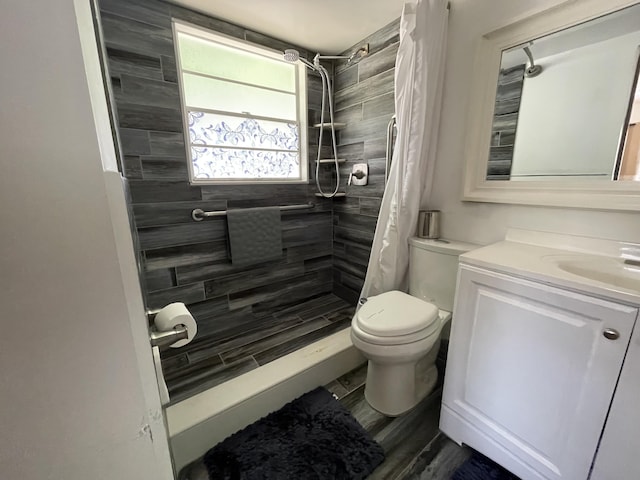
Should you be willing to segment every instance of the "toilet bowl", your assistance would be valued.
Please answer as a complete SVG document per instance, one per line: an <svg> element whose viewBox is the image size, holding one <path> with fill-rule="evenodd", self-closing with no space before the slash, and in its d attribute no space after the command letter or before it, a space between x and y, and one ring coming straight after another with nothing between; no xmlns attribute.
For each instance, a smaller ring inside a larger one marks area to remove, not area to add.
<svg viewBox="0 0 640 480"><path fill-rule="evenodd" d="M434 389L438 376L435 361L440 347L443 328L450 321L455 289L459 255L478 246L457 241L410 238L409 243L409 294L393 290L371 297L358 310L352 321L351 335L352 343L369 360L365 390L365 398L373 408L388 416L397 416L411 409Z"/></svg>
<svg viewBox="0 0 640 480"><path fill-rule="evenodd" d="M433 304L399 291L391 291L369 298L352 319L351 339L355 347L359 349L368 361L367 379L365 389L365 398L373 408L388 416L397 416L411 409L432 391L438 378L435 362L440 344L441 331L444 324L450 317L450 313L440 310Z"/></svg>

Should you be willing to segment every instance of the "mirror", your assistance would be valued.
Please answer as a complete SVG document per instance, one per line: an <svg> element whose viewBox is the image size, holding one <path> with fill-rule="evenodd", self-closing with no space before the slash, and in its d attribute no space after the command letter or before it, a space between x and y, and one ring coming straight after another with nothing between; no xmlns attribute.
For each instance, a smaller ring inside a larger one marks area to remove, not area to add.
<svg viewBox="0 0 640 480"><path fill-rule="evenodd" d="M639 142L635 140L634 127L640 112L640 93L636 93L640 31L640 4L513 47L502 52L487 169L487 180L526 181L544 179L586 178L608 180L640 180L638 168Z"/></svg>
<svg viewBox="0 0 640 480"><path fill-rule="evenodd" d="M474 71L478 73L473 95L467 151L467 169L464 200L634 210L640 207L640 87L638 80L640 65L640 3L619 0L604 2L583 0L564 4L485 35L482 39Z"/></svg>

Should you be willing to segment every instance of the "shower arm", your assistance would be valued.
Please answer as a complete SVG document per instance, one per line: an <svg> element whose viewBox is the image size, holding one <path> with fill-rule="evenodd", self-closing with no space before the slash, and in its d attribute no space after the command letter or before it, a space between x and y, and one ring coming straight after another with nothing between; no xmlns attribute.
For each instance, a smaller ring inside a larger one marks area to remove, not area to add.
<svg viewBox="0 0 640 480"><path fill-rule="evenodd" d="M297 59L308 67L314 70L315 70L315 65L307 60L303 58L301 58Z"/></svg>
<svg viewBox="0 0 640 480"><path fill-rule="evenodd" d="M324 55L316 54L315 58L314 56L314 62L317 58L317 60L328 60L343 59L347 59L351 58L351 56L343 55Z"/></svg>
<svg viewBox="0 0 640 480"><path fill-rule="evenodd" d="M294 49L284 49L284 60L291 63L299 61L308 67L318 72L321 66L320 61L323 60L331 60L346 59L347 66L349 66L356 56L360 55L361 57L369 54L369 45L368 43L361 46L350 55L321 55L318 52L313 59L313 63L306 59L301 57L298 51Z"/></svg>
<svg viewBox="0 0 640 480"><path fill-rule="evenodd" d="M535 65L533 57L531 52L528 46L524 46L523 49L525 53L528 58L530 63L530 67L535 67Z"/></svg>
<svg viewBox="0 0 640 480"><path fill-rule="evenodd" d="M352 62L357 55L364 56L369 55L369 44L367 43L360 47L350 55L321 55L317 53L314 58L314 65L318 65L320 60L342 60L347 59L347 66Z"/></svg>

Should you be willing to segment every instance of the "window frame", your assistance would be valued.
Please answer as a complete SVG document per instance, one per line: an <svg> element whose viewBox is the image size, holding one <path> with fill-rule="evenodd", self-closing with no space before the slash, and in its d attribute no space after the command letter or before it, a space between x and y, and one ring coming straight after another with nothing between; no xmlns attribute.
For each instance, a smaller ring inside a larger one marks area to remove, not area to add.
<svg viewBox="0 0 640 480"><path fill-rule="evenodd" d="M239 39L172 18L172 28L177 74L177 79L180 95L180 104L189 181L190 185L246 185L269 184L309 184L307 97L307 75L306 68L300 61L295 65L296 105L298 133L298 150L300 170L300 176L295 178L244 178L240 179L228 178L195 178L194 174L189 129L188 110L185 100L185 95L183 81L183 73L179 48L178 33L182 33L250 53L259 55L289 64L284 60L282 52L264 46ZM205 110L205 111L244 118L270 119L266 117L260 116L243 117L232 112Z"/></svg>

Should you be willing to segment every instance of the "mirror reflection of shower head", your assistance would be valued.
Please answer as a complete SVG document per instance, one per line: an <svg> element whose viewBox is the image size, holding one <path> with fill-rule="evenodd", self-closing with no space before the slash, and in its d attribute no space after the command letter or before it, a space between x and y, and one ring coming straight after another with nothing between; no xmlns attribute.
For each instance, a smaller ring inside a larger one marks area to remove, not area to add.
<svg viewBox="0 0 640 480"><path fill-rule="evenodd" d="M525 76L528 78L532 78L539 75L542 71L542 67L539 65L535 65L533 57L531 52L529 46L525 46L523 49L529 60L529 67L525 71Z"/></svg>

